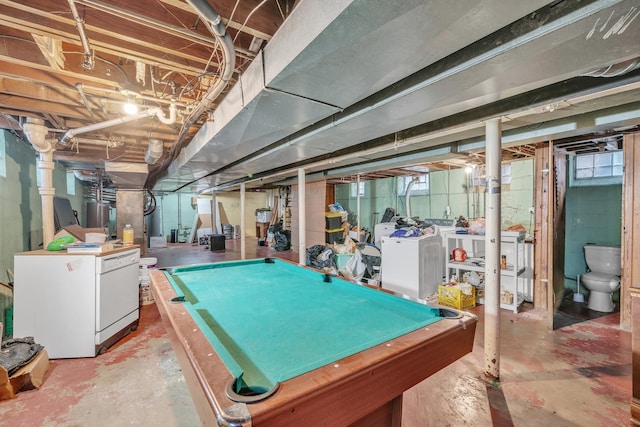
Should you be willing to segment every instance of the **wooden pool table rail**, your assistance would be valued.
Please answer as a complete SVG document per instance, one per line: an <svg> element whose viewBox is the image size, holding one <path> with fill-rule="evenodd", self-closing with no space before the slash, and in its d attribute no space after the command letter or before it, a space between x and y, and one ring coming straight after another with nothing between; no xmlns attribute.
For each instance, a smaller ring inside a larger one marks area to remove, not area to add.
<svg viewBox="0 0 640 427"><path fill-rule="evenodd" d="M464 312L462 318L445 319L351 356L283 382L277 392L266 400L249 404L236 403L226 398L224 391L228 383L234 379L183 304L168 302L177 295L162 271L151 271L152 288L155 300L183 371L186 381L204 425L261 426L321 425L344 426L400 425L403 392L471 351L477 318Z"/></svg>

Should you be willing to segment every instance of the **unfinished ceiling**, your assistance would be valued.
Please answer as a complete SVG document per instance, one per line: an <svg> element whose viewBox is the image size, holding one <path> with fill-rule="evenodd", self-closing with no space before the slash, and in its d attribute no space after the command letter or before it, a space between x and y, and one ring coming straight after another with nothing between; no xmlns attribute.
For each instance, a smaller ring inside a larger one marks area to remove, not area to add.
<svg viewBox="0 0 640 427"><path fill-rule="evenodd" d="M419 164L443 167L464 163L466 157L484 152L484 119L503 117L503 156L507 159L529 157L536 142L561 139L569 151L589 145L601 149L604 138L618 138L622 133L636 130L640 120L640 12L636 1L544 1L512 2L507 9L500 0L446 2L417 0L398 2L354 0L322 1L214 1L144 0L135 2L82 0L58 1L33 0L17 2L2 0L0 41L0 107L5 126L19 132L26 117L42 118L57 142L54 158L75 169L103 171L109 161L140 163L151 157L146 186L157 191L199 191L236 188L240 182L252 187L288 182L303 167L309 179L330 179L367 173L396 174L402 166ZM121 111L129 97L144 111L133 120ZM209 17L212 10L223 18L221 26ZM224 44L231 39L233 52Z"/></svg>
<svg viewBox="0 0 640 427"><path fill-rule="evenodd" d="M209 114L254 58L261 47L268 42L293 9L294 0L265 1L215 1L210 9L223 17L220 26L234 46L233 58L228 58L223 48L222 38L215 35L213 25L206 20L207 1L192 1L195 6L179 0L110 1L82 0L30 0L10 1L0 0L0 126L20 132L26 118L42 118L49 131L48 137L57 141L54 158L73 169L104 170L106 162L145 163L145 155L156 161L167 157L180 137L187 142L206 120ZM223 80L225 61L230 62L230 77L218 95L203 102L209 91ZM127 102L133 102L140 113L133 118L123 111Z"/></svg>

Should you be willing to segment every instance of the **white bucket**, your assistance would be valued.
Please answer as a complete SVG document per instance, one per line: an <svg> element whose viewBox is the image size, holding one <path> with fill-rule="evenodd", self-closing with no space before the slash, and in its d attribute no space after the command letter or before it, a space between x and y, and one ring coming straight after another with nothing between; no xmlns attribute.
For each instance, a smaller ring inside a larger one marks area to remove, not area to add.
<svg viewBox="0 0 640 427"><path fill-rule="evenodd" d="M154 297L149 284L141 284L140 288L139 289L139 304L140 306L152 304L154 301Z"/></svg>
<svg viewBox="0 0 640 427"><path fill-rule="evenodd" d="M139 267L139 279L142 284L149 284L149 269L155 269L157 265L157 258L153 257L148 258L140 258Z"/></svg>

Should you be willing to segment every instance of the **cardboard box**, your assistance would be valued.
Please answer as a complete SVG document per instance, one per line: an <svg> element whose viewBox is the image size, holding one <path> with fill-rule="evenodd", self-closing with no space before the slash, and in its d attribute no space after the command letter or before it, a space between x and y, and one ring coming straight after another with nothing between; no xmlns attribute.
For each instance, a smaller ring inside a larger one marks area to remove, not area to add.
<svg viewBox="0 0 640 427"><path fill-rule="evenodd" d="M475 286L471 286L472 294L468 295L464 294L461 290L451 286L441 285L438 288L438 302L439 304L455 308L460 310L475 307L476 303L475 298L476 290Z"/></svg>
<svg viewBox="0 0 640 427"><path fill-rule="evenodd" d="M49 367L49 360L47 352L44 348L29 363L18 370L10 377L5 369L0 366L0 400L13 399L18 392L28 390L40 388L43 382L44 377Z"/></svg>
<svg viewBox="0 0 640 427"><path fill-rule="evenodd" d="M57 232L54 236L54 238L57 238L65 236L73 236L77 241L84 242L86 241L86 233L105 233L105 228L84 228L77 225L70 225L63 228Z"/></svg>

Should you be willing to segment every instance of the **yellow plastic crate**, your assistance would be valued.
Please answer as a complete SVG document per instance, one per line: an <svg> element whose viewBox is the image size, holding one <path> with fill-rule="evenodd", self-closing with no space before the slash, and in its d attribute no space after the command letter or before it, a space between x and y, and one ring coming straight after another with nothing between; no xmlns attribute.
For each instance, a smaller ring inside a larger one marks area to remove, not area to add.
<svg viewBox="0 0 640 427"><path fill-rule="evenodd" d="M476 303L475 297L476 293L476 288L472 286L472 295L466 295L459 289L449 286L440 285L438 289L438 300L439 304L455 308L460 310L475 307Z"/></svg>

